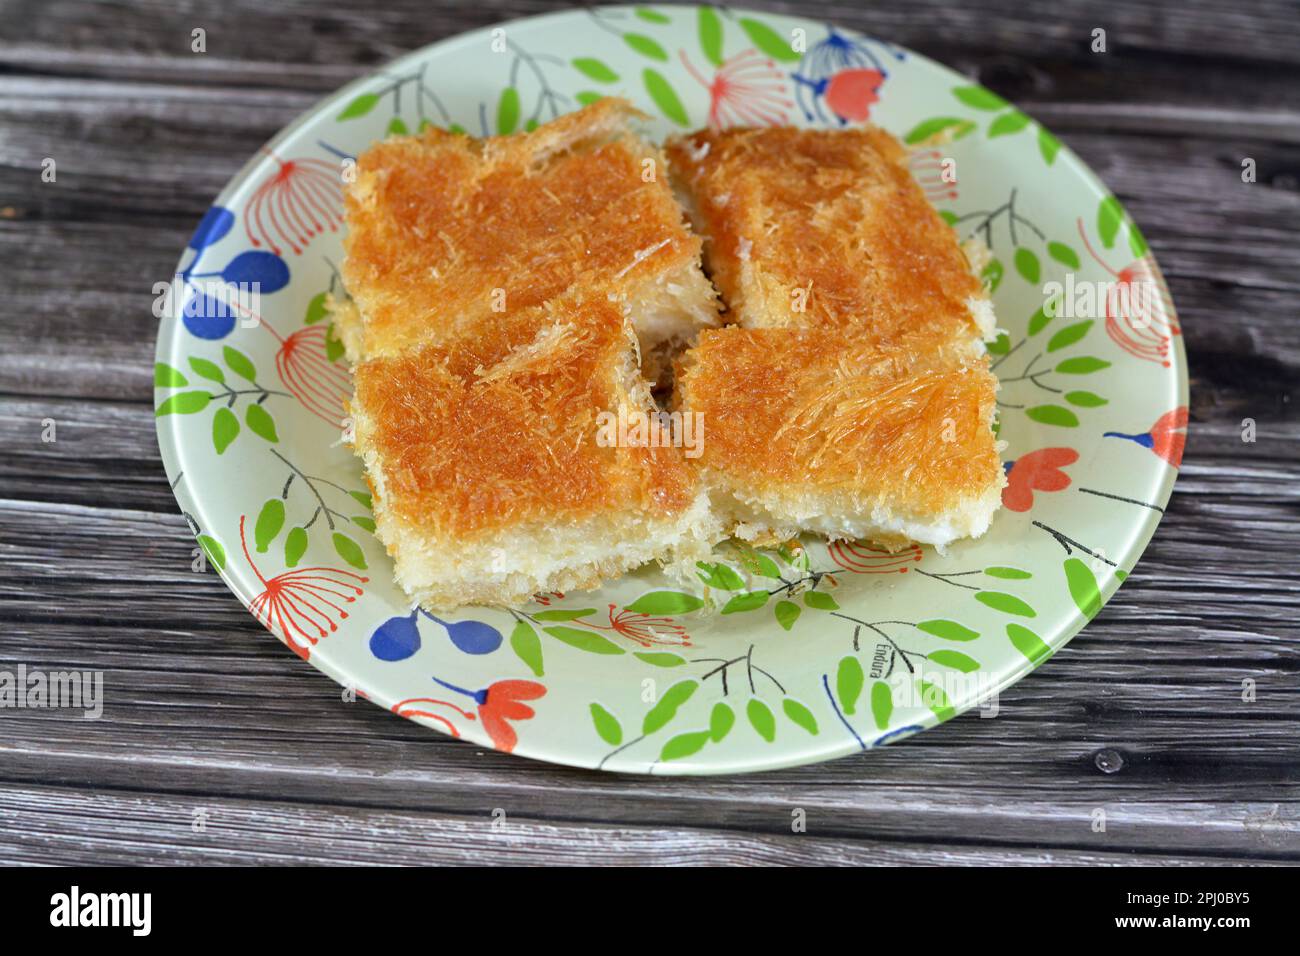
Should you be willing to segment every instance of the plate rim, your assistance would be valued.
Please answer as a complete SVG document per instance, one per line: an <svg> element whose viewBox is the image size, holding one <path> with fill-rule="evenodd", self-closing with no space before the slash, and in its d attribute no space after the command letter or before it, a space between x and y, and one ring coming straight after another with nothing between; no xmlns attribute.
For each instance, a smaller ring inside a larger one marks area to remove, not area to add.
<svg viewBox="0 0 1300 956"><path fill-rule="evenodd" d="M598 766L565 749L539 746L545 735L521 737L509 754L546 763L634 776L704 776L771 771L829 761L879 748L883 743L864 748L848 737L811 737L797 747L768 751L715 752L707 762L655 763L648 769L625 766ZM366 73L318 99L265 141L231 176L208 206L223 206L246 183L270 151L383 74L411 63L427 60L511 26L539 26L548 22L588 16L593 8L571 8L500 21L437 40L368 69ZM1129 548L1115 556L1118 564L1128 564L1131 572L1122 579L1110 574L1100 589L1100 607L1091 619L1077 609L1068 625L1042 636L1053 652L1037 662L1023 656L993 672L998 679L990 681L990 694L999 695L1061 651L1097 616L1144 557L1171 498L1180 470L1173 466L1161 473L1153 500L1161 510L1146 509L1131 535ZM178 415L155 418L155 431L168 481L181 512L187 514L173 470L184 462L186 443L180 439ZM1176 336L1171 345L1168 369L1177 407L1189 407L1190 378L1183 336ZM1057 159L1065 161L1072 175L1098 198L1114 195L1101 178L1063 141ZM183 339L170 309L160 322L153 360L173 364ZM874 35L827 20L802 15L727 6L727 12L815 25L875 39ZM308 663L341 686L365 692L365 685L327 655L312 654ZM247 610L251 599L245 574L231 563L215 569L223 583ZM958 71L908 47L890 44L949 80L978 83ZM970 698L941 721L928 714L919 721L921 730L931 730L971 710L979 701ZM672 12L695 13L702 8L723 9L707 4L672 4ZM595 8L603 12L636 12L638 5L617 4ZM191 493L192 513L207 518L205 500ZM423 727L451 737L433 722L407 717ZM180 274L189 247L180 251L175 272ZM278 635L258 619L257 623L282 645ZM1163 282L1163 275L1153 249L1152 261ZM462 743L479 746L476 741L461 739ZM920 730L898 736L904 740ZM1170 312L1177 319L1176 303Z"/></svg>

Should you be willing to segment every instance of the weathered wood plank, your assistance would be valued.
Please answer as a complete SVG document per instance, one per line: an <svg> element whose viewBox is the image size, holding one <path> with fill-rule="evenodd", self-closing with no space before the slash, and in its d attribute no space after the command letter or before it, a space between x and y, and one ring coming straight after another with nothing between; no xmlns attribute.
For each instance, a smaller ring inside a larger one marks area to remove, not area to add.
<svg viewBox="0 0 1300 956"><path fill-rule="evenodd" d="M1188 854L1131 854L1112 850L1101 841L1077 851L960 845L943 847L903 841L848 840L811 822L807 834L749 832L693 827L577 824L534 818L524 808L494 819L489 806L476 815L381 811L352 807L219 798L69 791L47 786L0 791L0 855L16 864L65 865L90 862L142 865L341 864L594 865L960 865L1141 864L1182 865L1259 862L1248 855L1209 858Z"/></svg>
<svg viewBox="0 0 1300 956"><path fill-rule="evenodd" d="M327 92L394 56L446 35L548 8L543 2L397 0L377 10L294 1L269 8L242 0L196 8L149 0L123 7L62 0L31 16L0 16L0 260L6 282L0 328L0 664L103 670L108 700L97 722L59 711L0 710L0 860L15 862L182 862L1062 863L1300 861L1300 698L1295 537L1300 518L1299 327L1294 320L1300 270L1300 52L1297 3L1161 0L1134 6L1071 0L1044 9L1015 0L960 6L945 0L815 5L816 15L908 45L984 82L1057 131L1128 205L1162 262L1182 316L1192 371L1192 420L1187 455L1168 515L1132 577L1088 629L1048 665L1002 695L996 720L968 715L895 747L822 765L747 777L684 779L619 777L551 767L459 744L365 704L344 704L338 688L267 636L214 575L190 571L192 540L160 469L152 415L153 283L168 277L194 223L226 180L265 139ZM1105 774L1095 759L1103 749L1122 755L1121 770ZM187 51L194 26L208 30L208 54ZM1111 52L1089 52L1090 30L1105 27ZM40 160L57 158L59 182L40 183ZM791 809L807 812L809 833L790 833ZM1259 182L1241 183L1241 159L1257 161ZM204 834L190 829L197 805L211 811ZM1258 441L1240 441L1244 417L1257 420ZM1107 833L1091 832L1094 809L1107 810ZM40 440L45 418L56 421L57 442ZM1241 701L1244 678L1257 682L1257 700ZM506 810L508 828L492 830L492 809Z"/></svg>
<svg viewBox="0 0 1300 956"><path fill-rule="evenodd" d="M0 62L33 71L65 70L91 76L141 69L141 59L151 71L198 76L245 71L265 83L306 83L316 74L302 72L302 66L337 70L340 65L372 66L408 50L460 32L555 9L557 5L539 0L492 0L466 5L452 1L395 0L379 8L347 8L308 2L258 4L247 0L196 9L156 0L111 8L85 1L51 5L25 23L15 16L0 26L0 38L14 45ZM753 0L745 8L772 11L793 10L922 50L984 51L1021 56L1050 55L1082 60L1091 56L1092 30L1104 27L1112 55L1196 57L1223 63L1247 62L1295 65L1300 57L1294 43L1296 6L1289 2L1255 2L1233 6L1209 0L1155 0L1139 5L1104 5L1082 0L1052 3L1050 11L1014 0L986 0L978 4L956 4L943 0L879 3L866 7L847 2L794 5ZM197 26L207 30L207 54L191 53L191 31Z"/></svg>

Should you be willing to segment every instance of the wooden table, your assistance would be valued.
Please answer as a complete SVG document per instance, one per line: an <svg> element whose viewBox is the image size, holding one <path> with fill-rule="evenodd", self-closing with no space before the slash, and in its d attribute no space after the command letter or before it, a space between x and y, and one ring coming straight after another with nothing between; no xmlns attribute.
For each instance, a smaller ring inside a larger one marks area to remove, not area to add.
<svg viewBox="0 0 1300 956"><path fill-rule="evenodd" d="M896 747L817 766L755 776L703 779L633 778L559 768L475 749L340 696L340 688L267 637L215 575L190 572L191 540L160 466L152 415L153 283L167 277L197 220L226 180L264 140L327 92L405 51L473 27L544 10L549 4L512 0L398 0L380 10L343 2L111 3L0 0L0 644L0 668L102 669L109 703L96 722L66 711L0 710L0 861L24 863L809 862L1300 862L1300 577L1297 573L1300 349L1300 7L1295 2L1172 0L1063 2L916 0L811 3L819 16L904 44L977 78L1051 127L1103 177L1141 224L1167 274L1183 320L1192 373L1191 440L1170 511L1132 578L1082 635L1045 667L1003 695L999 720L965 716ZM206 29L207 53L189 52L193 28ZM1107 30L1108 53L1089 51L1095 27ZM791 833L792 809L807 811L807 833ZM40 178L44 158L57 160L57 182ZM1257 422L1257 442L1242 442L1243 418ZM1257 182L1241 182L1245 158L1255 160ZM56 422L56 442L42 442L43 420ZM1104 834L1090 826L1097 807L1108 815Z"/></svg>

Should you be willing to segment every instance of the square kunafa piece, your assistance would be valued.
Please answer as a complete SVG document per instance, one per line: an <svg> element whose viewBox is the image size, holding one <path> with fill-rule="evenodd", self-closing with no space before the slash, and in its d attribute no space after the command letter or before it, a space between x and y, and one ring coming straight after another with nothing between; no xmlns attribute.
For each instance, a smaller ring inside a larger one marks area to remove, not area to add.
<svg viewBox="0 0 1300 956"><path fill-rule="evenodd" d="M905 151L891 135L874 128L834 131L781 128L702 131L670 142L667 151L676 186L705 245L704 261L736 327L701 333L698 346L685 354L678 372L677 407L704 415L707 437L697 467L727 530L753 541L778 541L804 531L895 546L914 540L942 548L955 539L983 534L992 519L1005 480L992 427L997 387L982 340L994 333L993 309L966 249L928 201L907 167Z"/></svg>
<svg viewBox="0 0 1300 956"><path fill-rule="evenodd" d="M701 242L689 228L669 186L663 154L632 132L628 121L641 115L624 101L610 97L523 134L479 139L431 128L420 135L386 138L359 156L355 181L344 190L347 231L342 275L350 300L337 303L334 317L349 360L394 355L418 343L435 342L496 319L501 312L536 307L574 287L607 289L630 312L647 365L666 366L662 354L691 340L698 327L718 325L716 293L700 269Z"/></svg>
<svg viewBox="0 0 1300 956"><path fill-rule="evenodd" d="M955 539L983 534L1000 502L1003 473L991 427L996 386L985 359L854 342L840 329L745 328L736 326L701 333L699 344L686 353L677 371L677 407L703 415L706 436L700 457L691 461L728 533L766 545L810 532L836 539L869 539L890 548L914 541L943 548Z"/></svg>
<svg viewBox="0 0 1300 956"><path fill-rule="evenodd" d="M750 328L827 326L840 329L854 340L890 344L950 340L980 353L979 340L993 336L995 321L991 303L953 229L938 215L908 168L905 150L891 135L874 127L834 131L785 128L702 131L670 141L666 149L675 186L705 246L704 262L728 309L727 320Z"/></svg>
<svg viewBox="0 0 1300 956"><path fill-rule="evenodd" d="M601 294L588 299L574 294L503 316L468 333L362 361L355 369L354 440L374 494L377 533L394 559L398 584L423 606L435 609L478 603L525 603L534 593L591 588L649 561L693 562L706 556L721 532L680 450L659 433L631 446L602 441L602 416L638 419L660 428L650 388L639 370L636 334L620 305Z"/></svg>

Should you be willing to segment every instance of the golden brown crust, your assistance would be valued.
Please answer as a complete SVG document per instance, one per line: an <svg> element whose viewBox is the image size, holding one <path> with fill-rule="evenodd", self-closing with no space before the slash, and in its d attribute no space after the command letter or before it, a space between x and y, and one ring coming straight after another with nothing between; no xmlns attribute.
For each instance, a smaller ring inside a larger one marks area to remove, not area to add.
<svg viewBox="0 0 1300 956"><path fill-rule="evenodd" d="M636 112L621 100L605 100L524 134L478 140L432 128L418 136L388 138L359 156L357 180L346 191L345 285L360 307L364 327L363 356L392 355L413 344L440 339L492 317L503 306L512 311L539 305L579 284L589 289L613 287L635 299L639 285L699 260L700 240L689 231L666 185L661 155L625 131L625 120Z"/></svg>
<svg viewBox="0 0 1300 956"><path fill-rule="evenodd" d="M702 131L670 141L666 149L673 177L691 198L696 229L706 236L705 261L735 320L747 326L854 327L854 336L886 344L912 335L969 337L977 331L966 302L982 293L951 230L931 206L905 164L905 152L892 135L867 127L836 131L785 128ZM794 311L800 297L806 311Z"/></svg>
<svg viewBox="0 0 1300 956"><path fill-rule="evenodd" d="M690 478L678 449L599 447L597 414L626 405L639 410L642 404L629 394L623 374L633 342L625 318L615 305L600 297L583 301L571 297L503 316L468 335L417 348L397 357L368 359L356 368L357 448L382 475L384 514L443 547L478 539L491 532L535 522L562 524L608 513L629 512L660 514L684 508L691 498Z"/></svg>
<svg viewBox="0 0 1300 956"><path fill-rule="evenodd" d="M704 414L706 440L698 463L716 484L757 496L791 490L812 496L843 493L912 517L941 514L998 483L1001 469L989 425L996 387L985 357L967 362L913 348L855 343L832 329L747 329L734 326L705 332L679 368L677 404Z"/></svg>

